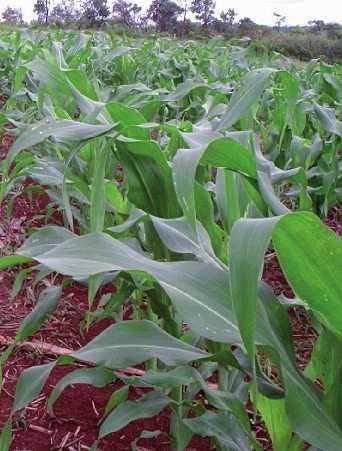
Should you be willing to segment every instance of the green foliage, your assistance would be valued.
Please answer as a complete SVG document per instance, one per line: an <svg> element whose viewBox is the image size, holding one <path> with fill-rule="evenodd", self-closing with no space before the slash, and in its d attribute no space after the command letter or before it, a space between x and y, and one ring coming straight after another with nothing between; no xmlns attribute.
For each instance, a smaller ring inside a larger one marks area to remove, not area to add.
<svg viewBox="0 0 342 451"><path fill-rule="evenodd" d="M86 23L86 25L92 27L101 25L110 15L110 11L106 0L88 0L83 2L82 7L82 16Z"/></svg>
<svg viewBox="0 0 342 451"><path fill-rule="evenodd" d="M182 9L176 2L169 0L153 0L150 5L147 12L147 17L155 23L158 31L163 32L169 31L170 32L174 32L176 28L177 24L177 20L178 16L182 13Z"/></svg>
<svg viewBox="0 0 342 451"><path fill-rule="evenodd" d="M215 2L214 0L192 0L191 6L191 10L195 15L195 16L202 24L206 29L210 25L214 18Z"/></svg>
<svg viewBox="0 0 342 451"><path fill-rule="evenodd" d="M62 212L65 227L49 225L33 232L13 255L1 257L0 268L32 263L17 274L15 291L28 273L37 272L37 280L52 271L88 285L89 321L110 317L116 322L69 357L90 366L68 374L57 384L50 397L49 408L68 384L87 383L102 387L119 377L126 385L111 395L100 425L99 439L126 426L131 421L156 415L167 406L172 413L170 431L175 449L185 449L193 434L209 436L215 449L258 449L244 406L249 396L265 422L275 450L299 450L304 440L321 450L340 450L342 439L340 389L341 370L340 359L342 285L338 272L342 262L340 239L321 222L330 208L341 200L341 67L314 60L305 65L297 65L276 53L226 44L223 38L214 38L206 44L154 36L142 39L120 37L110 32L82 33L58 31L41 34L30 31L5 33L2 38L2 88L8 99L2 109L3 123L8 120L15 128L16 139L1 166L1 195L11 200L17 183L29 176L50 195L51 207ZM286 277L297 297L296 301L311 312L319 335L311 360L304 374L296 365L286 304L261 279L265 253L272 245ZM11 418L38 395L55 365L67 363L60 360L25 370L19 378ZM57 304L61 288L56 286L43 291L37 304L16 333L17 342L36 332ZM148 370L139 376L125 376L121 369L146 362ZM93 301L100 288L111 281L118 291L104 295L94 310ZM129 385L151 389L137 401L127 400ZM7 450L11 438L9 421L1 432L0 443ZM122 320L126 304L132 308L132 319ZM218 374L218 386L207 385L209 377ZM268 369L265 360L275 368L276 377ZM199 404L197 395L200 391L206 402ZM2 363L11 351L12 346L1 356ZM324 388L312 383L318 377Z"/></svg>
<svg viewBox="0 0 342 451"><path fill-rule="evenodd" d="M335 62L333 61L340 62L342 59L342 48L341 39L335 39L324 33L318 35L307 31L301 31L303 32L279 33L272 33L267 35L261 39L262 44L271 50L273 50L288 56L307 61L313 58L317 58L321 57L328 61Z"/></svg>
<svg viewBox="0 0 342 451"><path fill-rule="evenodd" d="M4 9L4 10L1 15L3 21L7 23L8 24L21 24L23 21L23 14L21 9L17 8L13 8L9 6Z"/></svg>

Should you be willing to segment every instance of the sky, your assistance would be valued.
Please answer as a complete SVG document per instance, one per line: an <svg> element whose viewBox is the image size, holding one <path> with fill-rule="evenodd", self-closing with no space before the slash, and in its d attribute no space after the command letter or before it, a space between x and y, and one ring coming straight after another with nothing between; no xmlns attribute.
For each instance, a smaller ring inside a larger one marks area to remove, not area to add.
<svg viewBox="0 0 342 451"><path fill-rule="evenodd" d="M273 25L274 21L273 13L275 12L287 16L286 25L306 25L308 21L315 19L323 20L326 22L338 22L342 23L342 0L216 0L216 9L218 13L223 9L234 8L238 13L238 18L249 17L258 24ZM30 20L33 16L32 12L33 8L34 0L0 0L0 12L8 5L15 7L21 7L23 11L25 20ZM148 6L151 0L130 0L135 2L144 7ZM108 0L109 5L114 0Z"/></svg>

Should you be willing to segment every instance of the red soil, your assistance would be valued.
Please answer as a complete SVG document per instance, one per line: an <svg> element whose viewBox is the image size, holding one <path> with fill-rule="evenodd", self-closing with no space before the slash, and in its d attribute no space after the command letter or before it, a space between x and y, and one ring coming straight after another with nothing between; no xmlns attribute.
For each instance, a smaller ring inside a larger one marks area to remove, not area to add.
<svg viewBox="0 0 342 451"><path fill-rule="evenodd" d="M106 404L113 391L123 385L119 380L101 389L85 384L73 385L64 390L54 407L54 416L48 413L46 407L47 398L52 389L63 376L82 365L60 366L54 369L38 398L14 418L11 451L88 450L95 441L99 430L98 423L102 415ZM32 339L70 349L77 349L84 345L112 323L109 318L92 324L87 332L81 330L81 323L88 308L86 288L76 283L63 288L62 296L56 311ZM25 190L33 181L29 181L18 187L10 215L6 215L8 206L5 201L0 208L0 250L2 255L9 255L24 241L27 230L44 225L44 212L50 201L46 194L33 193L29 196ZM13 337L22 320L32 309L41 290L55 282L52 277L43 280L36 288L32 287L33 276L28 277L18 295L11 301L11 292L16 270L0 271L0 336L7 338ZM137 439L143 431L160 431L160 435L152 439L140 439L138 445L138 450L171 450L170 439L167 434L170 426L170 411L166 409L158 415L149 419L133 422L117 433L110 434L100 442L98 449L103 451L124 450L131 450L131 442ZM8 418L13 401L17 378L24 369L51 361L46 356L17 349L3 367L3 385L0 397L0 430ZM194 437L187 450L210 450L211 446L208 438ZM13 138L5 133L0 146L0 159L4 158ZM145 393L142 389L130 388L129 399L136 399ZM99 297L115 287L102 287ZM0 353L5 349L0 347ZM57 214L54 218L60 219Z"/></svg>
<svg viewBox="0 0 342 451"><path fill-rule="evenodd" d="M39 397L14 418L13 440L10 451L88 450L96 439L98 431L98 423L108 399L114 390L123 385L119 380L101 389L88 385L73 385L64 390L54 407L54 416L48 413L46 407L47 397L60 378L80 365L61 366L54 369ZM77 349L89 341L111 323L110 318L93 324L86 333L81 330L80 325L88 308L86 288L79 284L74 283L65 287L57 310L34 337L33 339L71 349ZM0 250L2 255L10 254L23 242L27 230L44 224L44 211L50 200L46 194L33 193L31 198L24 191L25 185L18 189L11 214L6 218L6 203L0 209ZM32 309L41 289L55 282L52 276L42 281L36 288L32 287L32 276L28 277L21 290L14 300L10 300L10 294L16 272L12 269L0 272L0 336L13 337L21 321ZM156 438L139 440L139 450L171 450L171 444L167 434L170 423L170 412L166 409L157 416L146 420L133 422L117 433L111 434L101 441L98 449L103 451L130 450L132 441L138 438L144 430L163 432ZM49 362L47 356L17 349L3 368L4 383L0 398L0 430L8 417L13 400L16 381L23 370L31 366ZM303 368L309 360L316 334L304 309L295 308L290 310L290 316L298 363ZM285 279L275 257L267 260L263 277L274 289L276 293L292 297L292 292ZM342 230L341 209L337 207L332 209L326 223L340 234ZM262 423L258 420L253 427L259 440L265 450L270 450L271 446ZM187 450L210 450L210 440L200 437L194 437ZM0 159L4 157L13 138L5 134L0 145ZM135 399L143 394L144 390L131 388L128 399ZM99 295L104 294L105 290L112 287L105 287ZM56 214L53 219L61 220Z"/></svg>
<svg viewBox="0 0 342 451"><path fill-rule="evenodd" d="M297 365L302 369L304 369L310 359L314 343L317 337L317 333L312 326L308 312L303 307L297 307L293 308L289 308L289 318L292 331L292 335L295 351ZM276 295L283 295L290 299L295 297L291 288L288 284L279 264L276 256L271 257L273 258L267 260L264 267L263 280L269 284L273 289Z"/></svg>
<svg viewBox="0 0 342 451"><path fill-rule="evenodd" d="M342 236L342 209L341 205L336 205L332 207L331 207L328 213L328 215L324 222L329 227L333 230L340 236Z"/></svg>
<svg viewBox="0 0 342 451"><path fill-rule="evenodd" d="M310 359L314 343L318 336L312 324L309 314L304 308L297 307L289 309L289 316L296 356L297 365L303 370ZM291 288L288 284L279 264L276 256L272 254L272 257L266 261L263 275L263 280L269 284L273 289L276 295L283 295L290 299L295 297ZM335 205L330 208L327 218L323 222L338 235L342 235L342 205Z"/></svg>
<svg viewBox="0 0 342 451"><path fill-rule="evenodd" d="M15 418L11 451L38 451L58 449L89 449L96 438L98 431L97 424L102 414L107 401L114 389L122 385L120 380L102 389L98 389L89 385L77 385L67 388L56 403L53 416L47 414L46 401L51 390L61 377L81 365L57 367L53 371L40 396ZM87 343L111 323L110 318L92 324L88 332L82 332L80 325L88 308L86 288L76 283L63 288L62 296L57 310L34 337L36 340L70 349L77 349ZM10 297L15 271L1 271L0 304L0 335L4 337L13 337L22 319L31 311L39 293L43 288L54 282L52 278L44 280L36 289L32 288L32 276L28 278L18 296L11 302ZM170 413L166 408L162 413L153 418L132 423L118 433L111 434L101 441L99 449L103 451L116 450L131 450L130 443L139 437L143 430L162 431L164 434L152 439L141 439L139 443L140 449L157 450L170 450L170 440L166 434L169 429ZM3 369L4 383L0 401L0 427L4 424L10 412L17 378L23 370L31 366L50 362L45 356L18 350L11 357ZM8 231L3 237L12 237L10 244L19 244L24 233L17 234L18 227L10 227L11 224L17 224L15 219L19 217L22 224L33 219L30 215L31 210L22 210L20 206L28 207L26 194L21 194L16 198ZM198 437L193 439L188 449L201 450L210 450L210 442L204 438ZM144 393L141 389L131 389L128 399L136 399ZM113 287L106 286L99 292L100 297L109 289L113 291ZM35 198L35 205L40 206L39 200Z"/></svg>

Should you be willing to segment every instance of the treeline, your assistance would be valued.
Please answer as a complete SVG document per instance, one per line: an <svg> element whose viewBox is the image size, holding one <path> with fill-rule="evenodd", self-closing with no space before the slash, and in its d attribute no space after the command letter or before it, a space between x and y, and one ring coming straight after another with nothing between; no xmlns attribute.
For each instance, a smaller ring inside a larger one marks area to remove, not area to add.
<svg viewBox="0 0 342 451"><path fill-rule="evenodd" d="M322 56L329 60L337 60L342 59L342 26L337 23L325 23L321 20L312 20L307 27L285 27L286 17L274 12L274 27L256 24L248 17L240 18L237 11L232 8L228 8L215 15L215 0L152 0L148 8L144 11L137 3L123 0L36 0L33 7L34 18L30 25L61 26L84 28L98 28L107 24L114 26L118 32L141 33L155 31L169 33L177 36L196 39L205 38L211 35L219 34L229 39L247 37L266 49L277 50L287 55L295 56L302 59L309 59L313 57ZM2 21L10 24L24 24L22 10L8 6L2 13Z"/></svg>
<svg viewBox="0 0 342 451"><path fill-rule="evenodd" d="M219 17L215 16L215 0L152 0L149 6L145 11L136 3L122 0L36 0L33 6L34 22L47 25L69 25L76 24L86 27L97 27L107 23L116 23L129 28L144 30L154 28L160 32L167 32L175 34L187 34L200 26L203 30L231 34L241 33L248 35L261 34L271 30L280 31L294 29L284 26L286 17L274 12L274 27L270 27L256 24L248 17L238 18L238 12L233 8L229 8L220 12ZM310 31L315 32L327 31L331 35L341 33L341 25L337 23L326 24L321 20L314 20L310 23ZM2 20L7 23L18 24L23 23L22 9L9 6L2 12Z"/></svg>
<svg viewBox="0 0 342 451"><path fill-rule="evenodd" d="M215 0L152 0L149 6L145 11L137 3L120 0L111 1L105 0L38 0L34 3L33 12L35 17L33 21L42 25L68 25L77 24L83 27L98 27L106 23L116 23L133 29L144 30L153 28L160 32L167 32L179 35L188 33L199 26L208 31L233 31L233 29L250 27L254 23L248 18L243 18L237 21L238 14L233 8L229 8L225 11L221 11L219 18L215 17ZM1 15L5 23L18 24L23 23L22 9L8 6Z"/></svg>

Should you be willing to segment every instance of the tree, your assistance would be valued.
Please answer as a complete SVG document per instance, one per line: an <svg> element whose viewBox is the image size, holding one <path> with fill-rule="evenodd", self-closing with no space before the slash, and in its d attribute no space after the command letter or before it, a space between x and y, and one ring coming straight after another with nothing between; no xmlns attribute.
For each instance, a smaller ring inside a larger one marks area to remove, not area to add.
<svg viewBox="0 0 342 451"><path fill-rule="evenodd" d="M220 17L223 23L230 28L232 27L238 15L234 8L229 8L226 12L224 11L221 12Z"/></svg>
<svg viewBox="0 0 342 451"><path fill-rule="evenodd" d="M62 24L65 22L67 15L63 4L57 4L52 10L50 17L50 22L52 22L58 24Z"/></svg>
<svg viewBox="0 0 342 451"><path fill-rule="evenodd" d="M36 0L36 2L34 5L34 12L37 14L39 23L43 23L48 24L49 16L51 5L51 0Z"/></svg>
<svg viewBox="0 0 342 451"><path fill-rule="evenodd" d="M190 4L191 0L178 0L179 5L182 10L182 26L181 33L177 33L180 34L186 35L189 30L189 25L190 27L191 23L190 19L188 19L188 14L190 10Z"/></svg>
<svg viewBox="0 0 342 451"><path fill-rule="evenodd" d="M240 35L244 36L248 36L250 37L255 35L257 31L258 27L259 26L248 17L247 17L240 19L238 27L239 33Z"/></svg>
<svg viewBox="0 0 342 451"><path fill-rule="evenodd" d="M51 12L50 17L50 21L57 24L61 24L70 23L77 20L79 14L76 9L74 0L65 0L55 5Z"/></svg>
<svg viewBox="0 0 342 451"><path fill-rule="evenodd" d="M183 19L183 23L185 23L187 21L187 17L188 13L190 10L190 0L178 0L178 3L180 3L180 7L182 10Z"/></svg>
<svg viewBox="0 0 342 451"><path fill-rule="evenodd" d="M183 9L178 5L174 2L170 0L153 0L147 12L147 17L155 23L159 31L163 32L168 31L174 31L177 24L177 20L179 15L183 13Z"/></svg>
<svg viewBox="0 0 342 451"><path fill-rule="evenodd" d="M208 27L213 20L214 18L215 8L216 4L214 0L193 0L191 6L191 10L195 15L195 16L202 24L204 28L208 28Z"/></svg>
<svg viewBox="0 0 342 451"><path fill-rule="evenodd" d="M117 17L122 24L129 27L137 23L137 16L141 13L142 8L135 3L126 2L125 0L116 0L113 5L113 15Z"/></svg>
<svg viewBox="0 0 342 451"><path fill-rule="evenodd" d="M322 20L312 20L307 23L310 25L313 32L319 32L323 31L325 26L325 22Z"/></svg>
<svg viewBox="0 0 342 451"><path fill-rule="evenodd" d="M109 16L110 15L110 11L107 4L107 0L85 0L82 5L83 18L85 19L88 25L92 27L94 26L98 26L104 23Z"/></svg>
<svg viewBox="0 0 342 451"><path fill-rule="evenodd" d="M285 22L286 18L286 17L278 13L274 12L273 15L275 18L275 25L278 31L279 33L281 28L281 27L284 22Z"/></svg>
<svg viewBox="0 0 342 451"><path fill-rule="evenodd" d="M23 14L21 8L13 8L8 6L3 12L2 14L2 18L4 22L11 24L19 24L23 23Z"/></svg>
<svg viewBox="0 0 342 451"><path fill-rule="evenodd" d="M326 32L328 39L333 39L342 40L342 26L338 23L327 23L324 25L324 29Z"/></svg>

